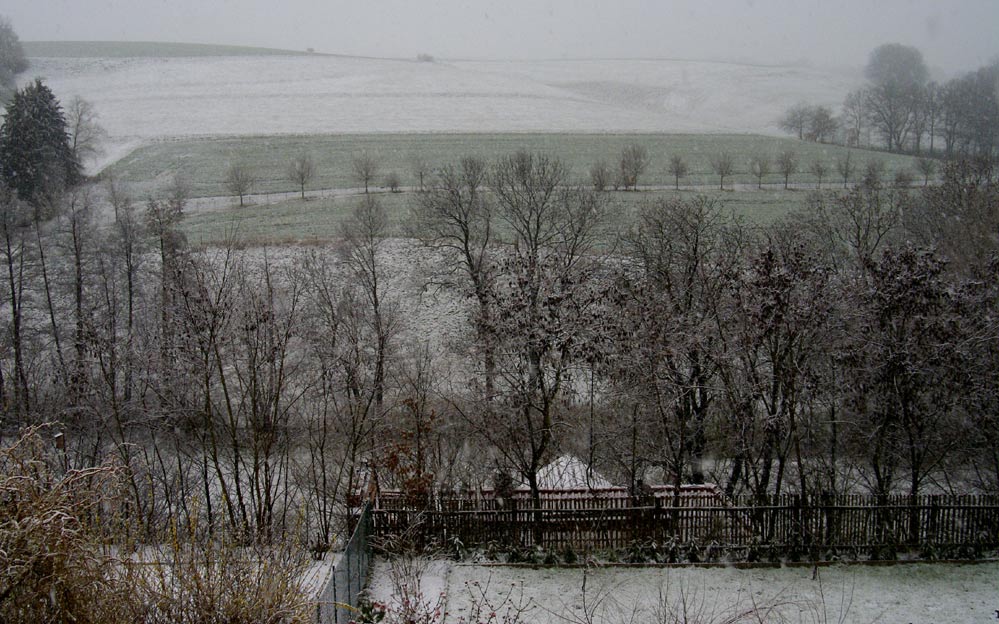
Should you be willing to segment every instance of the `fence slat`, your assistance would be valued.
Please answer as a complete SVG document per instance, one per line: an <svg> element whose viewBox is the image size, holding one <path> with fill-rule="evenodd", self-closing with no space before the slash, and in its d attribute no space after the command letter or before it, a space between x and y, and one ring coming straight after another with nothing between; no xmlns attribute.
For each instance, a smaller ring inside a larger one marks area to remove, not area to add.
<svg viewBox="0 0 999 624"><path fill-rule="evenodd" d="M491 500L466 498L436 501L425 511L404 508L395 501L371 511L374 537L384 538L405 531L415 523L421 523L417 533L427 545L448 546L453 538L470 548L493 542L506 547L522 548L537 545L554 552L568 546L581 550L624 549L637 542L674 540L680 546L715 544L727 548L744 548L755 544L783 548L793 545L825 549L893 547L954 546L999 547L999 496L929 496L913 499L907 496L891 496L884 499L856 495L801 498L797 496L741 497L731 500L715 493L679 498L653 497L653 505L633 506L630 497L582 496L575 492L572 497L544 496L540 510L533 509L528 499Z"/></svg>

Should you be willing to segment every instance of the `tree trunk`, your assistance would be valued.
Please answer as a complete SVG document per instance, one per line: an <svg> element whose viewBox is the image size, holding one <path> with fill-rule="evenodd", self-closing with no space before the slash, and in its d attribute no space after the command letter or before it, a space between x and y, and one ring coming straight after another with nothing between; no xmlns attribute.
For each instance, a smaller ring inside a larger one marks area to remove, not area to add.
<svg viewBox="0 0 999 624"><path fill-rule="evenodd" d="M23 239L20 245L20 257L15 261L14 245L9 229L5 229L5 253L8 272L8 280L10 300L12 337L12 343L15 360L13 389L14 389L13 405L15 418L30 409L28 398L28 388L24 365L22 334L21 290L23 286Z"/></svg>
<svg viewBox="0 0 999 624"><path fill-rule="evenodd" d="M61 346L60 334L58 324L56 320L50 284L48 276L40 225L37 216L34 223L39 256L40 266L42 273L43 288L45 292L47 308L48 313L53 336L53 340L64 383L69 381L69 376Z"/></svg>

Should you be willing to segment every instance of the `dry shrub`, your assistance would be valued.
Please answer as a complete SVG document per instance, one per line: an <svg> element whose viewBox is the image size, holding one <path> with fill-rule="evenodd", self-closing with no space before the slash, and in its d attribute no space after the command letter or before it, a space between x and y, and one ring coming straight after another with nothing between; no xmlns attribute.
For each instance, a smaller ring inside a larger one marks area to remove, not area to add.
<svg viewBox="0 0 999 624"><path fill-rule="evenodd" d="M301 585L308 559L306 550L292 546L242 546L222 535L199 537L206 532L193 525L172 532L170 543L153 548L135 548L126 537L130 532L122 468L111 464L80 470L64 470L62 457L46 439L52 427L38 427L26 430L9 446L0 447L0 622L23 623L73 622L78 624L157 623L202 624L295 624L312 621L313 609Z"/></svg>
<svg viewBox="0 0 999 624"><path fill-rule="evenodd" d="M197 526L189 526L181 531L174 530L170 544L141 552L129 566L130 582L144 597L140 621L150 624L297 624L313 621L314 607L303 591L301 583L308 561L306 550L296 547L276 545L245 546L224 536L201 537Z"/></svg>
<svg viewBox="0 0 999 624"><path fill-rule="evenodd" d="M391 192L397 193L401 191L401 180L399 175L395 172L390 172L385 179L385 183L386 187L390 189Z"/></svg>
<svg viewBox="0 0 999 624"><path fill-rule="evenodd" d="M61 457L43 437L52 433L51 426L26 429L11 445L0 448L0 622L76 622L80 624L123 621L119 607L128 592L116 579L114 559L104 545L107 527L120 509L121 470L109 464L83 470L63 470Z"/></svg>
<svg viewBox="0 0 999 624"><path fill-rule="evenodd" d="M783 599L781 593L769 598L759 598L751 593L744 599L740 599L733 603L725 603L704 588L700 588L689 583L681 582L674 596L669 596L669 578L666 584L660 587L659 599L654 611L653 623L660 624L741 624L788 621L782 611L788 607L797 607L794 603Z"/></svg>

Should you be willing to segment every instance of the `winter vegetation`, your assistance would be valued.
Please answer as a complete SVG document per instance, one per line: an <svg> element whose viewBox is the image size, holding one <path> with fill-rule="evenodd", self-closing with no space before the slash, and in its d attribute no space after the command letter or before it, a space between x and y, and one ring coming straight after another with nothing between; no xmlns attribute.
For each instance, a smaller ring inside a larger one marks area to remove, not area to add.
<svg viewBox="0 0 999 624"><path fill-rule="evenodd" d="M6 103L14 90L16 77L28 68L28 62L20 40L9 21L4 17L0 16L0 102Z"/></svg>
<svg viewBox="0 0 999 624"><path fill-rule="evenodd" d="M999 115L976 99L975 129L964 116L942 151L933 145L935 123L872 121L873 101L927 87L918 56L903 46L877 48L866 71L867 86L852 95L887 152L832 145L836 125L824 91L855 86L852 79L808 80L825 95L780 121L798 139L751 134L635 134L643 130L768 131L776 118L731 114L747 101L777 101L782 70L684 62L708 82L669 93L666 106L629 107L625 101L661 102L677 65L564 62L485 64L231 54L200 48L170 58L62 59L53 45L49 57L30 60L47 78L20 79L0 127L0 317L0 620L103 622L307 622L315 618L313 566L329 566L357 524L357 512L375 487L396 491L417 512L452 493L522 491L531 530L540 532L547 465L577 456L638 502L648 488L711 484L718 496L765 504L779 494L805 501L862 493L885 505L896 496L959 494L999 495L999 192L993 136ZM429 563L403 555L375 575L374 600L358 618L395 621L600 621L619 616L637 621L850 621L854 603L868 622L878 595L903 591L903 570L829 568L830 590L771 572L712 571L621 573L497 572L502 589L480 570L435 563L443 574L422 587ZM870 559L979 557L999 546L996 526L973 526L971 544L899 543L857 546ZM943 573L961 579L976 618L993 610L986 597L994 564L951 568L913 567L925 598ZM84 167L114 141L145 144L93 177ZM357 92L386 94L381 105L346 104L356 75L394 78ZM412 96L460 69L467 98ZM8 23L0 21L0 68L19 73L3 56L18 43ZM310 86L292 101L274 95L276 78ZM476 124L483 102L508 108L491 128ZM197 112L176 106L185 89L208 95ZM985 100L989 69L960 79ZM739 94L702 95L736 76ZM890 613L903 618L932 609L914 602ZM408 556L404 534L383 550ZM912 513L906 526L918 539L922 515ZM266 94L267 105L243 108L251 94ZM444 127L482 134L417 134ZM344 72L324 82L314 76L331 68Z"/></svg>
<svg viewBox="0 0 999 624"><path fill-rule="evenodd" d="M339 225L349 216L359 191L350 190L342 192L318 191L304 200L292 194L252 196L245 207L238 208L238 200L227 197L191 200L178 227L184 233L191 245L199 248L222 244L236 233L242 247L278 246L335 242L339 237ZM651 201L689 198L694 195L701 195L723 201L728 215L734 216L754 225L770 223L802 210L809 204L808 191L786 193L780 190L747 191L727 189L723 192L714 187L705 189L673 191L669 190L644 191L640 193L607 193L605 198L608 208L606 228L612 232L634 225L642 205ZM410 238L409 215L414 196L408 193L378 192L378 200L387 213L389 237ZM614 237L610 235L604 242L612 245Z"/></svg>
<svg viewBox="0 0 999 624"><path fill-rule="evenodd" d="M751 158L764 157L773 162L784 152L791 152L803 163L819 161L832 171L848 154L855 166L848 180L858 182L868 161L882 162L889 177L902 168L918 172L916 157L884 153L757 135L657 134L545 134L532 133L504 134L397 134L393 133L297 136L261 136L161 141L140 147L109 167L117 179L135 189L137 193L159 195L175 174L188 180L192 197L227 195L224 180L228 162L245 162L257 175L259 193L298 192L299 186L284 175L290 161L304 153L310 154L315 164L316 175L307 187L314 190L364 188L354 169L355 160L366 154L383 170L400 172L404 186L419 187L419 176L412 172L412 160L419 155L425 173L450 163L457 153L489 161L518 150L550 153L564 161L574 182L590 182L591 168L600 161L607 165L605 188L624 188L619 169L625 150L635 146L645 150L644 169L638 178L639 186L649 188L672 186L677 182L671 170L671 158L679 156L688 165L678 184L683 187L718 188L718 177L710 162L718 153L731 155L733 172L726 175L726 189L735 184L756 186L757 180L750 167ZM804 167L789 176L789 183L811 185L817 178ZM763 179L764 187L774 187L784 182L775 169ZM371 179L380 188L383 181L377 176Z"/></svg>
<svg viewBox="0 0 999 624"><path fill-rule="evenodd" d="M963 153L993 154L996 148L996 110L999 103L996 87L999 76L999 63L995 62L953 78L942 84L932 80L922 54L917 48L894 43L880 46L872 52L864 72L867 82L863 87L849 92L843 101L841 117L835 118L829 107L800 102L789 107L779 119L780 128L800 139L822 143L837 142L844 145L882 148L890 152L952 156Z"/></svg>

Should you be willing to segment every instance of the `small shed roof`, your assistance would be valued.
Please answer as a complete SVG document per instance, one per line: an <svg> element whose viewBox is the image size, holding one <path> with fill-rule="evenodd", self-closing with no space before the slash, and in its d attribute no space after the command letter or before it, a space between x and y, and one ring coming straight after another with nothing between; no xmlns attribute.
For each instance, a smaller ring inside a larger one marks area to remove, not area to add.
<svg viewBox="0 0 999 624"><path fill-rule="evenodd" d="M613 484L578 458L569 454L565 454L538 470L538 485L540 490L579 490L611 488ZM516 489L521 490L528 490L529 486L525 482Z"/></svg>

